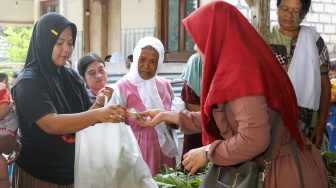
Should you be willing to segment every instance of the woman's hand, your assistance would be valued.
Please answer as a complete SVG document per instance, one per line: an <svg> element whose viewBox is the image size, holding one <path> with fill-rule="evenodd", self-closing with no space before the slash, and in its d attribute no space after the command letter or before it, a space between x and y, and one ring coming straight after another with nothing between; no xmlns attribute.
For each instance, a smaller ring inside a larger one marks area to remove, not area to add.
<svg viewBox="0 0 336 188"><path fill-rule="evenodd" d="M144 117L147 116L148 118L146 119L138 118L138 123L143 126L146 127L153 127L160 123L164 121L165 122L168 124L174 124L178 126L179 112L180 111L169 111L158 109L152 109L154 110L143 111L145 112L140 112L139 114Z"/></svg>
<svg viewBox="0 0 336 188"><path fill-rule="evenodd" d="M325 126L318 124L312 132L310 136L310 139L317 148L320 148L322 144L323 140L323 136L325 131Z"/></svg>
<svg viewBox="0 0 336 188"><path fill-rule="evenodd" d="M103 88L98 92L95 103L97 105L95 106L103 107L105 102L105 96L107 96L108 100L108 102L111 98L114 90L113 89L109 87L104 87L106 88Z"/></svg>
<svg viewBox="0 0 336 188"><path fill-rule="evenodd" d="M112 105L104 107L97 109L97 110L101 111L99 112L104 114L102 116L98 116L100 119L97 120L101 122L106 122L117 123L125 121L125 117L127 114L127 108L124 107L124 106L117 104L116 105Z"/></svg>
<svg viewBox="0 0 336 188"><path fill-rule="evenodd" d="M137 119L139 124L145 127L153 127L162 122L163 120L164 122L164 116L162 115L165 111L166 110L156 109L152 109L154 110L149 110L141 112L139 112L139 115L143 117L148 117L146 118L139 118Z"/></svg>
<svg viewBox="0 0 336 188"><path fill-rule="evenodd" d="M147 118L138 118L138 122L141 126L146 127L154 127L163 121L168 124L175 124L177 127L178 125L179 112L177 111L169 111L158 109L152 109L154 110L149 110L142 112L138 113L143 117L147 116Z"/></svg>
<svg viewBox="0 0 336 188"><path fill-rule="evenodd" d="M189 152L184 155L183 154L183 159L182 163L186 170L190 171L190 174L193 175L201 168L205 166L209 161L205 157L204 151L206 146L202 147L190 150Z"/></svg>

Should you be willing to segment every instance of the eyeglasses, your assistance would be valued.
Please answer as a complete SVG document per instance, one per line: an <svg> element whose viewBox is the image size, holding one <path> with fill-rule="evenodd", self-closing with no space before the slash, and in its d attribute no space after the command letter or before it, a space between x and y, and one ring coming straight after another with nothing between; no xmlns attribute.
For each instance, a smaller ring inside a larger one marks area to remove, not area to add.
<svg viewBox="0 0 336 188"><path fill-rule="evenodd" d="M286 14L290 13L293 17L298 18L299 18L300 12L301 10L296 8L292 9L288 9L290 8L286 6L282 6L280 5L278 9L280 14Z"/></svg>

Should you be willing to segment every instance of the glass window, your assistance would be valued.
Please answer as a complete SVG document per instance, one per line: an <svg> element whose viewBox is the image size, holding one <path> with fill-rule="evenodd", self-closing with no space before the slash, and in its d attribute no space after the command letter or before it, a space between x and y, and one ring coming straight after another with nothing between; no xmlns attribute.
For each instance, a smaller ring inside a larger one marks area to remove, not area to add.
<svg viewBox="0 0 336 188"><path fill-rule="evenodd" d="M55 12L59 12L57 13L61 12L59 10L59 5L55 5Z"/></svg>
<svg viewBox="0 0 336 188"><path fill-rule="evenodd" d="M59 0L51 0L47 1L43 1L42 0L41 5L43 12L42 10L42 15L46 13L53 12L58 12L59 14Z"/></svg>
<svg viewBox="0 0 336 188"><path fill-rule="evenodd" d="M52 12L52 6L46 6L46 13Z"/></svg>
<svg viewBox="0 0 336 188"><path fill-rule="evenodd" d="M198 5L198 4L197 0L187 0L186 9L186 15L190 15L193 11L197 9ZM188 32L186 32L185 43L186 51L193 51L194 49L194 43L190 36Z"/></svg>
<svg viewBox="0 0 336 188"><path fill-rule="evenodd" d="M168 16L168 26L169 24L168 31L168 50L171 51L177 51L178 49L178 32L179 24L178 26L179 21L179 17L178 10L177 12L179 6L179 2L175 0L171 0L169 1Z"/></svg>
<svg viewBox="0 0 336 188"><path fill-rule="evenodd" d="M165 47L165 62L186 62L191 55L195 53L194 48L194 42L186 31L181 21L184 18L191 14L199 5L199 0L162 0L162 26L161 33L162 41Z"/></svg>

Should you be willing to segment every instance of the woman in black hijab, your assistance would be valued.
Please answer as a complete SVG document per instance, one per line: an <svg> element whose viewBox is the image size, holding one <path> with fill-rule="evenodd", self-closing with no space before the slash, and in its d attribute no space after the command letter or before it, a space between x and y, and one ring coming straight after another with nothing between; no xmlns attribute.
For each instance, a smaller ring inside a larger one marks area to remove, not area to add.
<svg viewBox="0 0 336 188"><path fill-rule="evenodd" d="M19 119L20 139L23 147L13 169L13 188L29 187L40 188L72 188L74 179L75 137L75 132L81 130L98 122L118 122L123 121L126 114L126 109L118 105L103 107L104 99L103 95L107 95L110 97L113 91L111 89L107 89L100 91L96 100L93 105L91 100L79 75L73 70L64 66L67 62L73 51L77 30L75 25L58 13L49 13L42 16L35 25L31 39L26 62L24 68L18 77L12 91L13 98L16 106L16 111Z"/></svg>

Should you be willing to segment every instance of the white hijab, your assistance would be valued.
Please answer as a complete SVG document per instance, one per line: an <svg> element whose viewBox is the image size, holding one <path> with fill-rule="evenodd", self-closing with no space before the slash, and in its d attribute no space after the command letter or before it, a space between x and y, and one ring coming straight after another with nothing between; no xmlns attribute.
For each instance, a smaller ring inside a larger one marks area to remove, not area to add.
<svg viewBox="0 0 336 188"><path fill-rule="evenodd" d="M288 74L291 80L296 93L297 98L299 106L311 109L315 111L319 109L320 102L321 88L321 79L319 59L318 49L317 48L316 43L320 35L316 31L315 27L301 26L301 27L294 53L290 66L288 70Z"/></svg>
<svg viewBox="0 0 336 188"><path fill-rule="evenodd" d="M125 61L121 54L118 52L114 52L111 56L110 61L108 62L113 63L125 63Z"/></svg>
<svg viewBox="0 0 336 188"><path fill-rule="evenodd" d="M164 60L164 48L162 43L159 39L152 37L144 37L139 40L133 52L133 62L129 73L123 77L129 80L132 84L138 88L138 91L143 104L146 108L146 110L153 109L164 109L164 106L159 94L155 79ZM154 77L148 80L145 80L140 77L138 70L138 61L141 54L142 50L146 46L151 46L157 51L159 55L158 66ZM164 123L163 122L154 127L157 133L160 145L162 151L165 155L169 157L173 157L178 154L177 143L177 139L176 132ZM169 133L172 132L173 136Z"/></svg>

